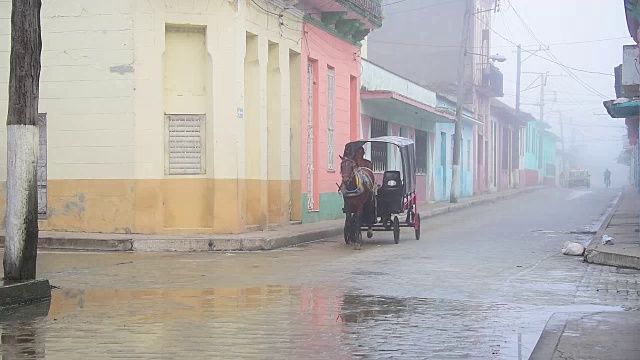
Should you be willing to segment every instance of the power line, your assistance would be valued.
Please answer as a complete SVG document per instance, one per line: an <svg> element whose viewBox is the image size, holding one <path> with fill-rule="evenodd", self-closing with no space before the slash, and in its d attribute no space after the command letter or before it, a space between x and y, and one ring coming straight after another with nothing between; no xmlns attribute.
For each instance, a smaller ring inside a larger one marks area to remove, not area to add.
<svg viewBox="0 0 640 360"><path fill-rule="evenodd" d="M611 76L615 76L613 74L581 69L568 66L563 64L559 61L550 59L539 55L535 52L523 49L521 51L531 54L531 55L550 62L558 65L564 68L586 73ZM500 37L505 40L517 47L516 43L510 40L496 31L483 21L476 17L479 20L493 32ZM607 97L596 91L597 90L591 89L601 97L606 99Z"/></svg>
<svg viewBox="0 0 640 360"><path fill-rule="evenodd" d="M581 69L565 65L558 61L547 58L544 57L535 53L524 50L523 51L531 53L531 55L550 62L561 66L565 68L580 72L599 75L614 76L614 74L607 73L595 71Z"/></svg>
<svg viewBox="0 0 640 360"><path fill-rule="evenodd" d="M394 12L388 13L385 15L391 15L408 12L425 9L428 8L454 3L463 1L465 0L452 0L448 1L432 4L422 7L421 7L410 9L402 10Z"/></svg>
<svg viewBox="0 0 640 360"><path fill-rule="evenodd" d="M607 99L607 97L601 93L591 87L580 79L574 74L570 70L567 66L563 64L557 59L553 62L565 69L566 72L577 82L586 89L604 99ZM506 41L516 46L516 44L498 32L481 19L476 16L476 18L495 34ZM540 56L535 54L535 52L530 51L522 49L523 52L526 52L543 59L548 61L552 61L551 60ZM547 52L553 57L553 55L548 50L544 50ZM543 45L536 36L535 39L539 41L541 46ZM515 12L515 8L511 7ZM583 71L588 71L587 69Z"/></svg>
<svg viewBox="0 0 640 360"><path fill-rule="evenodd" d="M396 42L390 41L372 40L368 40L369 43L380 43L397 45L410 46L430 47L437 48L447 48L458 49L461 47L458 45L446 45L432 44L410 43ZM547 46L564 46L568 45L581 44L601 42L624 39L628 37L614 37L610 38L597 39L571 42L551 43ZM501 46L492 46L492 48L516 48L518 45L503 45ZM522 45L523 48L528 47L539 47L539 45L535 45ZM512 44L516 43L515 42L511 33L510 34L512 39L508 40ZM482 48L478 46L479 47L471 47L474 48Z"/></svg>
<svg viewBox="0 0 640 360"><path fill-rule="evenodd" d="M602 97L603 99L607 99L607 97L595 89L575 75L566 65L562 64L558 58L549 50L535 34L532 30L520 15L517 11L513 5L510 0L506 0L510 3L510 10L511 8L525 28L529 33L540 45L549 56L553 59L577 82L586 89L591 92L597 95Z"/></svg>
<svg viewBox="0 0 640 360"><path fill-rule="evenodd" d="M500 16L507 32L507 33L514 42L515 42L515 37L514 37L509 25L508 24L505 17L503 12L500 12Z"/></svg>
<svg viewBox="0 0 640 360"><path fill-rule="evenodd" d="M548 44L548 46L567 45L583 44L599 42L603 42L617 40L627 39L630 37L628 36L625 36L621 37L615 37L598 39L579 41L568 42L552 43ZM534 45L529 45L532 46L536 46Z"/></svg>
<svg viewBox="0 0 640 360"><path fill-rule="evenodd" d="M608 98L575 75L570 69L570 68L563 64L543 43L535 34L532 30L520 15L516 9L513 5L510 0L506 0L509 2L511 10L514 12L525 28L534 39L542 46L544 50L551 58L555 60L557 64L564 68L567 73L576 81L582 86L586 89L600 96L604 99Z"/></svg>
<svg viewBox="0 0 640 360"><path fill-rule="evenodd" d="M409 0L399 0L391 3L389 3L382 5L383 7L386 6L394 5L400 3L407 1Z"/></svg>

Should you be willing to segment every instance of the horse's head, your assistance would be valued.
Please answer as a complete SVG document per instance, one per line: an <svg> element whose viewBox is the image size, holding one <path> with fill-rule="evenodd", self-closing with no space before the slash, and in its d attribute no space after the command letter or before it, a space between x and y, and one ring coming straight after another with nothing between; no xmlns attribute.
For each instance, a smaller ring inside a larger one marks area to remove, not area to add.
<svg viewBox="0 0 640 360"><path fill-rule="evenodd" d="M344 157L340 156L341 162L340 170L343 184L347 184L353 177L354 176L354 172L357 167L356 161L348 157Z"/></svg>

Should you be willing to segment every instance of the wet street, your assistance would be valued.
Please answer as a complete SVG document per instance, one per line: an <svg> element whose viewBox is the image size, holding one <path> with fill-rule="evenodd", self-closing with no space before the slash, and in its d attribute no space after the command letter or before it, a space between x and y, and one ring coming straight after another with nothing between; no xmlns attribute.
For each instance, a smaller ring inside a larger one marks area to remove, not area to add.
<svg viewBox="0 0 640 360"><path fill-rule="evenodd" d="M127 358L242 359L307 359L396 358L419 359L527 359L552 312L626 310L638 308L640 272L582 263L582 258L560 255L565 240L586 241L617 194L617 190L591 189L548 189L434 218L423 223L421 240L415 241L411 230L402 230L400 245L393 244L392 233L378 233L357 252L338 238L299 247L260 253L204 253L200 254L82 253L40 252L38 273L56 286L49 309L42 305L0 314L3 359L30 358L65 359Z"/></svg>

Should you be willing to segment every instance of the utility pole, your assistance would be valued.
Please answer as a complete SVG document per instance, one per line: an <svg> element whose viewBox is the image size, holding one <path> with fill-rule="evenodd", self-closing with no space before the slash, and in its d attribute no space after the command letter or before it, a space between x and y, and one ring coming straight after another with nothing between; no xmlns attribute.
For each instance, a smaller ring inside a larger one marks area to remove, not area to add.
<svg viewBox="0 0 640 360"><path fill-rule="evenodd" d="M539 117L539 121L542 122L544 121L545 96L546 76L547 75L543 73L540 77L541 84L540 85L540 104Z"/></svg>
<svg viewBox="0 0 640 360"><path fill-rule="evenodd" d="M521 83L522 61L521 59L522 51L521 45L517 45L517 68L516 91L516 95L515 106L516 114L519 114L520 110Z"/></svg>
<svg viewBox="0 0 640 360"><path fill-rule="evenodd" d="M37 165L39 138L38 121L39 82L41 66L41 50L42 46L40 16L41 0L12 0L10 69L9 76L9 96L7 120L7 134L6 231L4 261L4 275L6 280L35 280L38 235L37 196Z"/></svg>
<svg viewBox="0 0 640 360"><path fill-rule="evenodd" d="M561 111L557 111L557 112L559 116L560 134L561 140L561 154L562 154L561 158L562 162L561 173L563 176L561 179L561 187L564 187L564 179L567 175L567 159L565 151L565 147L564 126L562 113Z"/></svg>
<svg viewBox="0 0 640 360"><path fill-rule="evenodd" d="M538 152L539 168L542 174L544 172L544 162L543 155L544 153L543 148L544 144L543 140L544 128L543 124L544 120L545 96L545 89L547 76L543 73L540 77L541 82L540 87L540 105L539 120L540 124L539 129L539 147Z"/></svg>
<svg viewBox="0 0 640 360"><path fill-rule="evenodd" d="M474 11L473 0L466 0L465 8L463 20L462 37L459 58L459 63L457 85L456 107L455 120L454 146L453 153L451 186L450 203L457 203L460 191L460 178L461 174L460 169L462 134L462 125L463 109L465 101L465 73L467 50L469 39L469 35L471 27L471 19Z"/></svg>
<svg viewBox="0 0 640 360"><path fill-rule="evenodd" d="M521 100L521 82L522 68L522 64L529 59L539 52L545 50L541 45L539 49L531 51L529 49L524 51L530 55L526 58L522 60L522 54L523 50L521 45L517 45L517 67L516 90L516 102L515 106L516 112L520 112ZM539 75L539 73L526 72L524 73L530 74L534 74ZM528 86L524 91L526 91L532 87ZM548 46L546 49L548 50Z"/></svg>
<svg viewBox="0 0 640 360"><path fill-rule="evenodd" d="M562 113L561 111L558 111L559 117L559 121L561 136L561 148L564 154L565 149L565 145L564 128L564 123Z"/></svg>

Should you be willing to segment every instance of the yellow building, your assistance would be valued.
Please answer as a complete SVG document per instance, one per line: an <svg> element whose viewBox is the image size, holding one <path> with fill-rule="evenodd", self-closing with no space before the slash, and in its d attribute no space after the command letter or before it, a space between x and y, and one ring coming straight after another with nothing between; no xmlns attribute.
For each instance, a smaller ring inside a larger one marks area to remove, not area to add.
<svg viewBox="0 0 640 360"><path fill-rule="evenodd" d="M299 140L300 102L300 48L302 13L274 0L118 0L100 1L68 0L42 0L42 68L40 88L41 137L38 169L40 230L125 233L234 233L289 222L291 209L299 205L299 179ZM11 0L0 0L0 88L8 86ZM4 207L6 168L6 127L0 128L0 203ZM7 113L7 91L0 91L0 113Z"/></svg>

